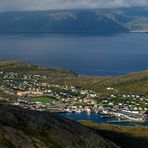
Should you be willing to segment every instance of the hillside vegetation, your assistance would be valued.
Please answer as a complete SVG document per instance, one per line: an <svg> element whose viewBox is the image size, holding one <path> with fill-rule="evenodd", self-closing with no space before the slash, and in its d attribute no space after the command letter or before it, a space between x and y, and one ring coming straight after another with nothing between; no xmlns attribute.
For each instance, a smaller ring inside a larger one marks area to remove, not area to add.
<svg viewBox="0 0 148 148"><path fill-rule="evenodd" d="M98 124L92 123L88 121L81 121L82 124L86 126L91 128L91 129L96 131L97 133L106 138L109 139L118 145L123 148L132 148L130 147L139 148L147 148L148 142L148 127L140 126L132 127L124 126L120 126L109 124Z"/></svg>
<svg viewBox="0 0 148 148"><path fill-rule="evenodd" d="M80 76L71 71L63 69L57 68L45 68L40 66L29 64L24 62L8 61L0 61L0 71L12 71L20 73L36 74L40 74L48 76L49 77L43 81L46 81L54 84L65 85L75 86L78 87L92 89L96 91L101 96L107 96L111 94L130 94L147 95L148 95L148 73L147 69L146 71L131 73L126 75L114 77L108 76L103 77L95 76L96 77L90 76ZM107 87L111 87L115 89L113 91L109 91L108 92Z"/></svg>
<svg viewBox="0 0 148 148"><path fill-rule="evenodd" d="M89 88L93 89L99 93L101 94L99 95L105 96L111 94L117 94L115 93L122 94L135 94L144 95L148 95L148 71L141 71L143 72L131 73L126 75L114 77L77 77L69 79L67 79L67 83L71 85L74 85L85 88ZM108 91L107 88L110 87L114 88L114 90L112 91Z"/></svg>
<svg viewBox="0 0 148 148"><path fill-rule="evenodd" d="M1 60L0 63L0 71L15 72L21 73L24 74L22 73L35 74L41 74L53 77L63 77L74 76L77 75L73 72L65 69L57 68L46 68L42 66L34 65L29 63L17 61L7 61Z"/></svg>

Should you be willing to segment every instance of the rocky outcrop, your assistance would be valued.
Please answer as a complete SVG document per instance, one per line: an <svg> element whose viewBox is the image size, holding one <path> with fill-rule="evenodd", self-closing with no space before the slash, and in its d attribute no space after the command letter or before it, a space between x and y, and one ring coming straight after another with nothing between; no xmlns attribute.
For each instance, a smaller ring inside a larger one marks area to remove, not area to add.
<svg viewBox="0 0 148 148"><path fill-rule="evenodd" d="M0 104L0 147L3 148L58 148L106 148L117 147L109 141L104 139L91 131L87 128L78 123L68 119L63 118L51 113L45 112L34 111L22 109L23 108L13 106Z"/></svg>

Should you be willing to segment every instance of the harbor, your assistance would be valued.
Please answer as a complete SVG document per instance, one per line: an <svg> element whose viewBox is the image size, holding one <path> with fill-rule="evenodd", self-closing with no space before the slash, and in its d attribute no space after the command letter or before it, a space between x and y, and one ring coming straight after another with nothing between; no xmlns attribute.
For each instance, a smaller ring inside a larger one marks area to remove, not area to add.
<svg viewBox="0 0 148 148"><path fill-rule="evenodd" d="M100 124L113 124L121 126L148 126L148 121L142 120L136 120L138 121L134 120L124 119L121 120L120 118L114 116L110 117L112 116L107 117L106 115L99 113L89 113L83 112L79 113L75 113L61 112L62 113L57 113L58 115L63 116L67 118L69 118L73 120L79 121L84 120L89 121Z"/></svg>

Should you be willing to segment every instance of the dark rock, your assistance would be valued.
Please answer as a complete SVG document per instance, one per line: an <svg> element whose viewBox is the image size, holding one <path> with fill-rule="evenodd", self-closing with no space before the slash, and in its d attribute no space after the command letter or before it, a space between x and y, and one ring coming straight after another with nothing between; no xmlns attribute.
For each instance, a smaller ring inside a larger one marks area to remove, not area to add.
<svg viewBox="0 0 148 148"><path fill-rule="evenodd" d="M61 148L59 147L66 148L104 148L117 147L109 141L104 139L91 131L87 128L78 123L68 119L63 118L54 114L46 112L42 112L22 109L23 108L7 105L2 105L1 103L0 108L0 147L3 148L14 148L12 147L19 148Z"/></svg>

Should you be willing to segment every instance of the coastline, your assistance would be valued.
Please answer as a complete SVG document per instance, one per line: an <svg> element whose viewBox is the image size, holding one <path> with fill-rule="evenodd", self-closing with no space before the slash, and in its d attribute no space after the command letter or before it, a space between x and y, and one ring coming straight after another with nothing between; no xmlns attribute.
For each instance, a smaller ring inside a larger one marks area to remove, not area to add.
<svg viewBox="0 0 148 148"><path fill-rule="evenodd" d="M131 123L145 123L146 121L145 120L141 121L128 120L115 120L113 121L107 121L107 123L128 123L126 122Z"/></svg>
<svg viewBox="0 0 148 148"><path fill-rule="evenodd" d="M91 114L83 113L69 113L65 112L67 113L63 112L64 113L60 112L62 113L54 113L56 114L66 118L78 121L91 122L95 124L99 124L97 125L104 124L109 124L123 126L148 126L148 121L144 120L129 120L123 119L125 120L118 120L120 119L116 117L112 118L107 118L103 119L99 118L104 114L89 113Z"/></svg>

